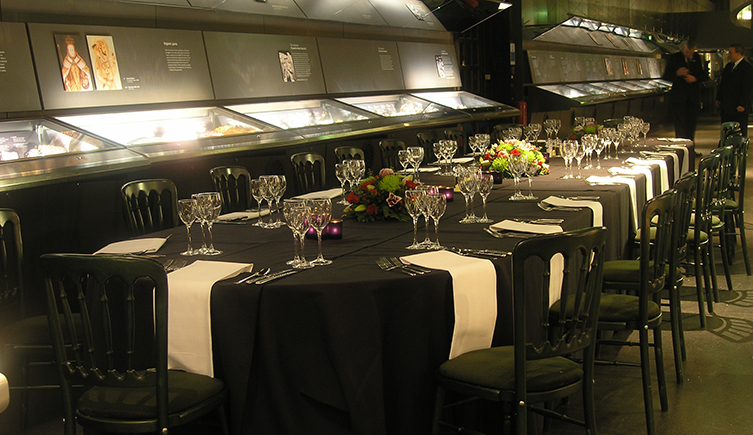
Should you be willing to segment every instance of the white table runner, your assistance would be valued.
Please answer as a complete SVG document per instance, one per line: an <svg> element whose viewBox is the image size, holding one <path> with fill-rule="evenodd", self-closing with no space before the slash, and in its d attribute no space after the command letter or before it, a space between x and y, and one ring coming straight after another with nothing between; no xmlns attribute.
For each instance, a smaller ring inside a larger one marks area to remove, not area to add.
<svg viewBox="0 0 753 435"><path fill-rule="evenodd" d="M644 174L646 177L646 200L652 199L654 195L653 174L650 166L634 166L629 168L623 167L613 167L608 170L609 173L613 175L629 175Z"/></svg>
<svg viewBox="0 0 753 435"><path fill-rule="evenodd" d="M250 271L253 265L249 264L199 260L190 265L168 274L168 368L181 370L213 377L213 369L210 298L212 286L218 281L245 271Z"/></svg>
<svg viewBox="0 0 753 435"><path fill-rule="evenodd" d="M634 165L639 166L658 165L660 168L661 179L660 182L662 193L669 190L668 170L666 161L662 159L641 159L633 157L629 158L625 161Z"/></svg>
<svg viewBox="0 0 753 435"><path fill-rule="evenodd" d="M675 145L666 145L657 147L661 150L679 150L683 152L682 170L680 174L675 177L679 179L682 175L690 171L689 164L689 158L690 160L689 150L687 146Z"/></svg>
<svg viewBox="0 0 753 435"><path fill-rule="evenodd" d="M451 273L453 285L455 321L449 358L451 359L470 351L487 348L491 346L497 315L497 284L495 268L491 261L482 259L458 255L446 250L441 250L401 257L406 262L429 268L445 270Z"/></svg>
<svg viewBox="0 0 753 435"><path fill-rule="evenodd" d="M590 176L586 181L593 184L602 184L606 185L613 184L626 184L629 186L631 198L631 207L633 223L635 229L639 229L638 210L636 191L636 183L633 178L623 177L612 177Z"/></svg>
<svg viewBox="0 0 753 435"><path fill-rule="evenodd" d="M597 201L585 200L575 200L554 196L550 196L541 201L554 206L563 207L579 208L586 207L592 209L592 226L600 227L603 226L603 207L601 203Z"/></svg>

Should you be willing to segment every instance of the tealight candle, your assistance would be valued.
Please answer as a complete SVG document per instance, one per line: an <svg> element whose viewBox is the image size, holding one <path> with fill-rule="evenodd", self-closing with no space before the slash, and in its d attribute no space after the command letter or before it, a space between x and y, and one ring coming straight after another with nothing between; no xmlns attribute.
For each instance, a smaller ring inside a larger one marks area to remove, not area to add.
<svg viewBox="0 0 753 435"><path fill-rule="evenodd" d="M503 175L501 172L495 171L483 171L483 173L492 175L493 180L493 184L502 184L503 182Z"/></svg>
<svg viewBox="0 0 753 435"><path fill-rule="evenodd" d="M332 219L329 223L325 229L328 239L342 239L343 231L343 221L338 219Z"/></svg>
<svg viewBox="0 0 753 435"><path fill-rule="evenodd" d="M447 187L441 186L438 191L446 197L446 202L452 202L454 199L454 189L451 187Z"/></svg>

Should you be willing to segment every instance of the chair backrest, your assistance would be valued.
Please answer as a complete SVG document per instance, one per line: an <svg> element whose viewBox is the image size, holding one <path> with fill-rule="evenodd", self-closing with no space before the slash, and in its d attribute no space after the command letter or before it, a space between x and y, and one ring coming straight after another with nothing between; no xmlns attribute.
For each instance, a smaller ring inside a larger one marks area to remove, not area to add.
<svg viewBox="0 0 753 435"><path fill-rule="evenodd" d="M513 250L513 284L515 363L516 394L521 396L518 400L528 403L525 399L526 385L526 361L564 355L585 349L584 358L593 358L601 292L603 264L607 228L594 227L552 235L540 236L520 241ZM560 310L556 315L550 314L550 306L554 302L550 296L551 273L549 268L554 264L559 264L563 271L561 291L559 297ZM528 330L538 323L542 332ZM519 271L529 271L533 268L541 270L541 274ZM530 341L535 336L535 342Z"/></svg>
<svg viewBox="0 0 753 435"><path fill-rule="evenodd" d="M427 163L431 162L436 161L436 157L433 151L433 146L435 142L435 138L434 134L426 133L417 133L417 146L424 148L424 158L423 163Z"/></svg>
<svg viewBox="0 0 753 435"><path fill-rule="evenodd" d="M726 202L730 197L732 190L731 186L733 179L734 150L733 146L725 146L714 149L711 153L719 156L719 181L716 187L716 197L715 202L711 204L719 218L724 221L723 215Z"/></svg>
<svg viewBox="0 0 753 435"><path fill-rule="evenodd" d="M317 153L298 153L291 156L290 159L294 169L297 194L303 194L315 191L324 190L326 185L325 166L325 160L323 156Z"/></svg>
<svg viewBox="0 0 753 435"><path fill-rule="evenodd" d="M167 427L168 410L167 383L167 279L165 270L161 263L149 258L76 254L44 254L39 261L44 275L49 325L66 412L72 412L73 406L70 385L117 387L155 387L159 428ZM74 325L74 311L80 312L81 333Z"/></svg>
<svg viewBox="0 0 753 435"><path fill-rule="evenodd" d="M390 139L380 140L379 145L378 143L381 153L382 168L391 168L396 170L402 169L397 156L399 150L406 150L406 144L400 140Z"/></svg>
<svg viewBox="0 0 753 435"><path fill-rule="evenodd" d="M471 151L468 149L465 136L461 129L445 129L444 134L446 139L456 141L458 146L458 150L460 150L462 155L463 155Z"/></svg>
<svg viewBox="0 0 753 435"><path fill-rule="evenodd" d="M737 134L741 134L741 128L739 123L735 121L730 121L728 122L722 123L720 130L720 145L724 143L728 136Z"/></svg>
<svg viewBox="0 0 753 435"><path fill-rule="evenodd" d="M699 246L701 230L708 234L713 209L712 205L716 203L717 185L720 181L720 160L718 155L712 153L700 160L698 164L696 184L696 193L694 207L694 220L693 224L695 237L694 244L695 247Z"/></svg>
<svg viewBox="0 0 753 435"><path fill-rule="evenodd" d="M23 247L21 234L20 219L14 210L5 208L0 208L0 266L2 266L2 282L0 285L0 306L14 303L20 301L22 305L19 310L23 316L24 311L23 288Z"/></svg>
<svg viewBox="0 0 753 435"><path fill-rule="evenodd" d="M216 191L220 193L222 200L222 213L225 213L248 210L252 207L250 188L249 184L251 177L247 169L242 166L221 166L210 169L210 174Z"/></svg>
<svg viewBox="0 0 753 435"><path fill-rule="evenodd" d="M641 231L640 244L640 271L639 294L640 298L639 313L641 321L648 321L648 303L650 299L658 302L660 298L660 292L663 288L667 280L667 264L669 264L672 247L672 233L677 195L673 189L649 200L644 206L641 216L641 228L655 228L656 230L652 237L651 231Z"/></svg>
<svg viewBox="0 0 753 435"><path fill-rule="evenodd" d="M730 136L725 141L724 145L733 147L732 167L731 172L731 182L729 187L730 191L730 197L738 202L738 208L743 209L745 183L746 177L747 157L749 145L749 138L741 136Z"/></svg>
<svg viewBox="0 0 753 435"><path fill-rule="evenodd" d="M342 163L342 161L352 159L361 160L365 160L365 155L364 151L360 148L356 147L343 146L333 149L336 156L337 163Z"/></svg>
<svg viewBox="0 0 753 435"><path fill-rule="evenodd" d="M133 181L125 184L121 189L126 222L131 236L137 236L178 226L179 221L177 205L177 188L171 180L165 179L146 179Z"/></svg>
<svg viewBox="0 0 753 435"><path fill-rule="evenodd" d="M690 222L693 209L693 199L695 198L697 185L697 174L694 172L688 172L684 176L674 184L673 189L676 195L675 214L673 221L673 229L671 237L671 243L669 264L671 265L668 279L670 283L674 283L677 278L676 273L681 260L685 257L687 246L687 239L690 228Z"/></svg>

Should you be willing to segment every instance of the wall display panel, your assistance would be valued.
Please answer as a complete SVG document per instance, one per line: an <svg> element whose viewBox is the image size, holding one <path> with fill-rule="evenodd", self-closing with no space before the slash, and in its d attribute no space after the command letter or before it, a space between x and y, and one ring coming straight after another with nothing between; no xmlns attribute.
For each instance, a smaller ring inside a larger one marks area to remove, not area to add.
<svg viewBox="0 0 753 435"><path fill-rule="evenodd" d="M586 82L629 79L645 79L653 77L658 65L658 59L632 56L620 56L563 52L527 50L533 84L568 82Z"/></svg>
<svg viewBox="0 0 753 435"><path fill-rule="evenodd" d="M404 89L402 66L396 43L392 41L352 40L332 38L317 38L327 92L331 94L379 91L391 91Z"/></svg>
<svg viewBox="0 0 753 435"><path fill-rule="evenodd" d="M371 25L388 25L368 0L294 0L308 18Z"/></svg>
<svg viewBox="0 0 753 435"><path fill-rule="evenodd" d="M316 39L312 37L268 35L214 32L204 32L207 56L211 70L213 87L217 99L225 99L322 94L326 92Z"/></svg>
<svg viewBox="0 0 753 435"><path fill-rule="evenodd" d="M59 109L204 100L214 99L202 36L200 32L168 29L149 29L53 24L28 24L44 109Z"/></svg>
<svg viewBox="0 0 753 435"><path fill-rule="evenodd" d="M5 112L41 110L41 107L37 85L34 74L34 69L25 25L21 23L15 23L1 22L0 27L0 96L0 111Z"/></svg>
<svg viewBox="0 0 753 435"><path fill-rule="evenodd" d="M403 65L403 73L406 89L424 89L439 88L462 87L460 76L459 66L454 46L447 44L437 44L406 42L398 42L398 47Z"/></svg>
<svg viewBox="0 0 753 435"><path fill-rule="evenodd" d="M260 1L238 0L224 0L214 9L257 14L302 18L306 17L296 3L292 0L270 0Z"/></svg>

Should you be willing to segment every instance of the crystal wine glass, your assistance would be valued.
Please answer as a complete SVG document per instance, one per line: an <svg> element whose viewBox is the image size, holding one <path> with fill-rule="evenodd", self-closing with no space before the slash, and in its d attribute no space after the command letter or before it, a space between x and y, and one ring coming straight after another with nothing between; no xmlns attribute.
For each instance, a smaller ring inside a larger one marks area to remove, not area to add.
<svg viewBox="0 0 753 435"><path fill-rule="evenodd" d="M524 173L527 162L526 158L521 154L511 154L508 159L508 168L513 176L515 188L515 193L508 199L514 201L526 199L525 195L522 194L520 188L520 178Z"/></svg>
<svg viewBox="0 0 753 435"><path fill-rule="evenodd" d="M298 269L315 267L306 261L303 255L303 250L301 247L301 254L299 255L298 245L303 243L297 228L305 224L307 212L307 208L304 200L300 199L285 199L283 202L283 213L287 226L292 230L294 241L294 249L295 255L293 259L285 263Z"/></svg>
<svg viewBox="0 0 753 435"><path fill-rule="evenodd" d="M650 123L646 122L643 122L640 127L640 131L643 135L644 141L644 147L647 143L647 134L650 130Z"/></svg>
<svg viewBox="0 0 753 435"><path fill-rule="evenodd" d="M406 190L404 194L404 202L407 210L412 219L413 225L413 243L405 249L414 250L422 248L417 241L417 227L418 219L421 214L420 205L420 197L425 194L425 190Z"/></svg>
<svg viewBox="0 0 753 435"><path fill-rule="evenodd" d="M398 150L397 156L399 164L402 166L402 173L407 174L407 169L411 164L412 154L407 150Z"/></svg>
<svg viewBox="0 0 753 435"><path fill-rule="evenodd" d="M208 248L206 242L205 228L207 223L200 209L200 204L199 206L198 200L200 193L195 193L197 194L192 194L192 198L197 202L195 208L196 221L199 222L202 238L202 244L200 248L196 250L198 254L204 254Z"/></svg>
<svg viewBox="0 0 753 435"><path fill-rule="evenodd" d="M315 265L327 265L332 264L331 260L324 259L322 252L321 234L324 229L330 222L332 205L330 198L314 198L312 199L307 199L306 204L309 209L309 224L313 227L317 234L318 246L318 256L310 262Z"/></svg>
<svg viewBox="0 0 753 435"><path fill-rule="evenodd" d="M250 186L251 194L256 201L258 206L258 220L252 225L254 226L263 227L262 212L261 202L263 198L261 194L261 181L258 179L250 179Z"/></svg>
<svg viewBox="0 0 753 435"><path fill-rule="evenodd" d="M435 241L429 248L435 250L443 249L439 241L438 232L439 221L445 212L446 208L446 196L437 190L432 191L430 195L427 195L427 201L429 204L429 214L433 221L434 225ZM428 221L427 226L428 228Z"/></svg>
<svg viewBox="0 0 753 435"><path fill-rule="evenodd" d="M188 240L187 250L180 253L180 255L189 256L199 255L199 250L194 250L191 245L191 234L190 229L192 225L197 219L197 205L195 199L182 199L178 201L178 209L179 217L186 227Z"/></svg>
<svg viewBox="0 0 753 435"><path fill-rule="evenodd" d="M419 209L425 220L425 240L419 244L421 248L430 249L432 248L433 244L429 236L429 230L431 206L431 194L439 191L438 188L420 186L416 189L424 191L424 195L420 196L418 200Z"/></svg>
<svg viewBox="0 0 753 435"><path fill-rule="evenodd" d="M304 253L305 241L305 237L310 227L309 219L310 215L310 210L305 200L303 200L300 205L292 207L290 211L291 223L297 236L300 246L300 254L298 263L291 265L294 269L306 269L314 267L314 264L306 260Z"/></svg>
<svg viewBox="0 0 753 435"><path fill-rule="evenodd" d="M597 158L597 164L596 169L602 169L601 165L600 164L600 155L604 150L606 144L606 140L602 137L596 137L594 144L594 151L596 152Z"/></svg>
<svg viewBox="0 0 753 435"><path fill-rule="evenodd" d="M523 159L525 160L524 171L524 175L526 175L528 183L528 195L525 195L526 199L534 200L538 199L532 192L532 181L533 177L538 173L539 169L538 161L536 160L531 161L527 159Z"/></svg>
<svg viewBox="0 0 753 435"><path fill-rule="evenodd" d="M214 221L216 220L220 213L222 204L220 194L217 192L206 192L198 194L197 199L197 203L202 220L206 222L207 229L207 233L209 237L209 244L206 250L203 251L202 254L212 256L222 254L222 251L216 249L213 245L213 236L212 229Z"/></svg>
<svg viewBox="0 0 753 435"><path fill-rule="evenodd" d="M279 217L280 210L280 201L286 190L287 184L285 175L276 175L276 182L274 186L273 197L276 206L275 208L278 215L274 222L273 221L274 228L280 228L283 224Z"/></svg>
<svg viewBox="0 0 753 435"><path fill-rule="evenodd" d="M466 206L466 213L464 218L460 220L461 224L477 223L477 218L473 210L472 203L472 198L477 190L477 178L475 169L464 167L457 167L457 182L458 188L464 197Z"/></svg>
<svg viewBox="0 0 753 435"><path fill-rule="evenodd" d="M493 177L489 174L482 174L484 173L478 175L477 179L478 185L478 190L480 195L482 199L483 209L483 217L478 218L477 222L482 223L491 223L494 221L488 218L486 208L487 198L491 192L493 187Z"/></svg>
<svg viewBox="0 0 753 435"><path fill-rule="evenodd" d="M271 218L272 213L273 209L272 205L272 201L274 197L274 193L276 188L275 184L277 180L276 176L270 175L263 175L259 177L260 183L260 192L262 199L266 201L268 205L270 213L270 222L262 222L261 227L267 229L274 228Z"/></svg>
<svg viewBox="0 0 753 435"><path fill-rule="evenodd" d="M566 172L564 176L560 177L560 179L570 179L574 178L572 171L572 162L577 144L577 141L571 140L562 140L560 149L565 162L565 166Z"/></svg>
<svg viewBox="0 0 753 435"><path fill-rule="evenodd" d="M414 169L414 182L419 183L419 173L418 169L424 158L424 151L423 147L408 147L407 149L411 154L412 158L411 163Z"/></svg>
<svg viewBox="0 0 753 435"><path fill-rule="evenodd" d="M573 178L582 179L581 170L581 162L585 155L585 146L581 143L575 142L574 153L574 157L577 163L578 175Z"/></svg>
<svg viewBox="0 0 753 435"><path fill-rule="evenodd" d="M341 185L341 194L342 198L336 203L342 205L347 205L349 204L346 197L346 192L345 185L348 180L348 173L349 169L348 164L344 163L336 163L335 166L335 174L337 178Z"/></svg>

